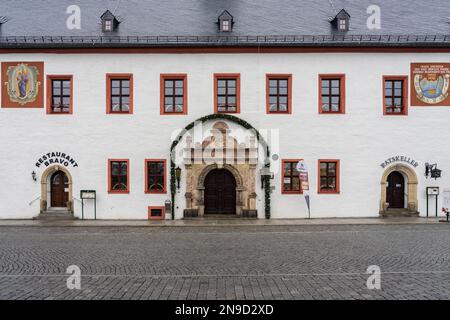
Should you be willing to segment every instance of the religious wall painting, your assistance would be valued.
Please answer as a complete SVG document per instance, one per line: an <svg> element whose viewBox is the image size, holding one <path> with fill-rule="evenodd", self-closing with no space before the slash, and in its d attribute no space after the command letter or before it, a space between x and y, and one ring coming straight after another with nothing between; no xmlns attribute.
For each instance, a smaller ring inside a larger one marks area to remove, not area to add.
<svg viewBox="0 0 450 320"><path fill-rule="evenodd" d="M44 108L44 99L43 89L44 82L43 78L44 70L44 62L2 62L2 107L7 108Z"/></svg>
<svg viewBox="0 0 450 320"><path fill-rule="evenodd" d="M411 63L411 106L450 106L449 88L450 80L450 63Z"/></svg>

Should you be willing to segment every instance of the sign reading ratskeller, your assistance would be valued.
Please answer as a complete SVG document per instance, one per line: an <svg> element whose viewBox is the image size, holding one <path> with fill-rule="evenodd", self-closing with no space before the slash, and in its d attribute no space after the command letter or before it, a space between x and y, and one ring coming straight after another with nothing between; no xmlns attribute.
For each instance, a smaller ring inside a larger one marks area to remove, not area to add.
<svg viewBox="0 0 450 320"><path fill-rule="evenodd" d="M450 78L450 63L411 63L411 106L450 106L449 88Z"/></svg>

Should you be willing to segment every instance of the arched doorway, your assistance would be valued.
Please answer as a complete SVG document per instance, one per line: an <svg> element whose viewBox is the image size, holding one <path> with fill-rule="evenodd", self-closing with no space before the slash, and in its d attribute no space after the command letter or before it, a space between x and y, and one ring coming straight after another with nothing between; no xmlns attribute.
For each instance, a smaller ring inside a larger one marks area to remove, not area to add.
<svg viewBox="0 0 450 320"><path fill-rule="evenodd" d="M69 196L69 180L66 174L63 171L59 170L52 174L50 181L50 185L51 183L50 189L51 207L67 207L67 204Z"/></svg>
<svg viewBox="0 0 450 320"><path fill-rule="evenodd" d="M418 181L417 176L413 168L404 164L396 164L386 168L381 178L381 188L380 211L380 216L395 216L399 214L399 208L402 216L419 216L417 191Z"/></svg>
<svg viewBox="0 0 450 320"><path fill-rule="evenodd" d="M213 169L206 176L204 185L205 191L204 196L205 210L205 214L236 214L236 181L232 173L225 169Z"/></svg>
<svg viewBox="0 0 450 320"><path fill-rule="evenodd" d="M386 200L389 206L387 207L390 209L401 209L405 208L405 180L402 174L398 170L390 173L387 179L386 194Z"/></svg>
<svg viewBox="0 0 450 320"><path fill-rule="evenodd" d="M54 192L59 192L55 189L60 188L64 188L62 194L60 190L60 196L63 198L58 200L59 204L63 201L63 205L59 207L65 207L68 211L73 213L73 198L72 177L70 173L65 166L55 165L49 167L42 173L41 178L41 192L40 213L47 211L50 207L54 207L54 195L53 197ZM57 184L59 180L60 183L62 180L62 184ZM58 197L57 193L55 197Z"/></svg>

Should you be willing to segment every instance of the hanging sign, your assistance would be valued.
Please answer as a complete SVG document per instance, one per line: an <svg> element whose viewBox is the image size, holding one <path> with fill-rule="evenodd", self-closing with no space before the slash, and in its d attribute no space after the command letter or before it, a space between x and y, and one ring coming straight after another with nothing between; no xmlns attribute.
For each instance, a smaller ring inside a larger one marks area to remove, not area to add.
<svg viewBox="0 0 450 320"><path fill-rule="evenodd" d="M35 165L37 168L44 167L48 167L49 165L56 164L60 164L66 167L72 166L73 167L78 167L78 165L76 161L69 155L65 153L59 152L50 152L48 153L43 155L36 161Z"/></svg>
<svg viewBox="0 0 450 320"><path fill-rule="evenodd" d="M450 80L450 63L411 63L411 106L450 106L449 88Z"/></svg>

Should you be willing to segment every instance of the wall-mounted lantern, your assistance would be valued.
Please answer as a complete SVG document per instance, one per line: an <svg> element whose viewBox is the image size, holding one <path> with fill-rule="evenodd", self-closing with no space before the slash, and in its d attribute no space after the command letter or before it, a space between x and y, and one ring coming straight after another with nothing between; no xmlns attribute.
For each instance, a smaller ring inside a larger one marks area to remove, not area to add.
<svg viewBox="0 0 450 320"><path fill-rule="evenodd" d="M37 181L37 175L35 171L32 171L31 175L33 180L33 181Z"/></svg>
<svg viewBox="0 0 450 320"><path fill-rule="evenodd" d="M425 174L426 178L430 178L429 177L436 179L441 177L442 170L441 170L437 168L437 164L433 164L425 163Z"/></svg>
<svg viewBox="0 0 450 320"><path fill-rule="evenodd" d="M181 172L181 168L177 166L175 170L175 173L177 184L178 189L180 189Z"/></svg>
<svg viewBox="0 0 450 320"><path fill-rule="evenodd" d="M273 179L274 177L274 173L270 171L271 170L267 167L265 167L260 169L261 185L262 190L264 187L264 182L266 178L269 179Z"/></svg>

